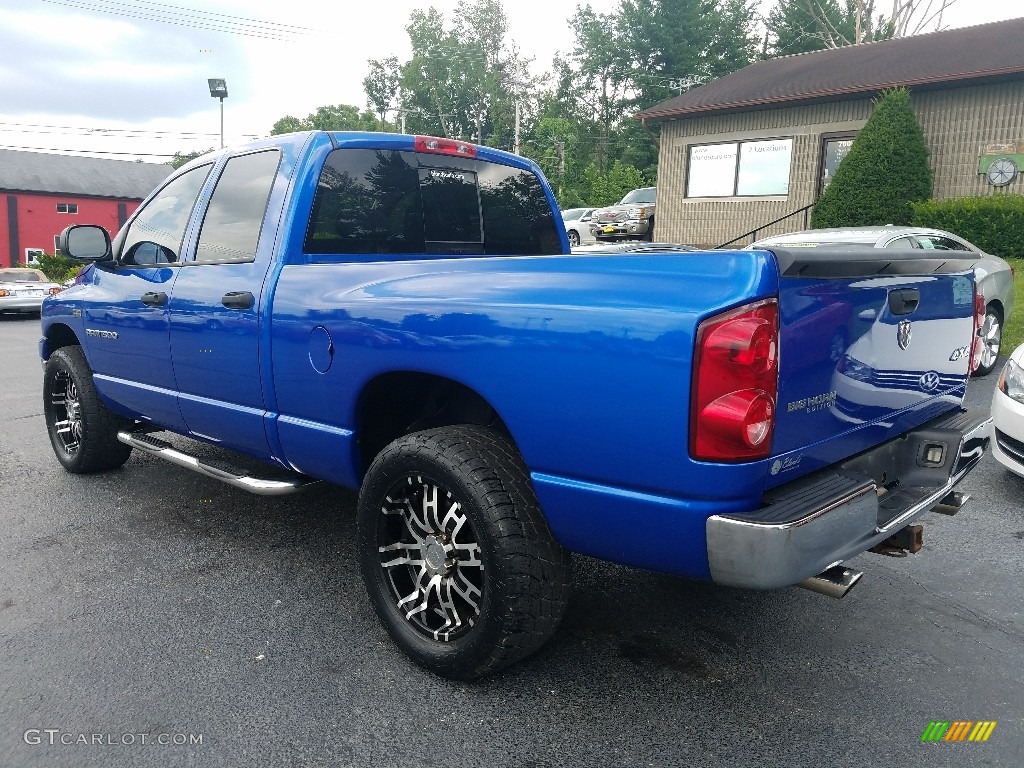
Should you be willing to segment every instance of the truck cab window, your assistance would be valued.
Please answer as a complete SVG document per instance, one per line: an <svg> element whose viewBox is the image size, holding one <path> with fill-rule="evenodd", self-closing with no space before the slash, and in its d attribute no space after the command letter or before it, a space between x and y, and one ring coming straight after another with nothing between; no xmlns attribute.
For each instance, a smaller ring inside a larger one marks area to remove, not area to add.
<svg viewBox="0 0 1024 768"><path fill-rule="evenodd" d="M329 155L321 173L304 244L306 254L366 254L533 255L561 253L561 243L552 210L538 178L532 172L492 162L462 158L448 158L405 151L339 148Z"/></svg>
<svg viewBox="0 0 1024 768"><path fill-rule="evenodd" d="M196 253L196 263L233 263L254 261L265 212L280 159L280 151L273 150L234 157L228 161L212 195L209 207L204 218Z"/></svg>
<svg viewBox="0 0 1024 768"><path fill-rule="evenodd" d="M162 254L161 263L178 262L184 232L197 198L212 166L203 165L185 173L170 182L142 208L130 225L121 248L122 261L129 264L148 265L155 263L149 256L158 252ZM140 262L135 261L135 252L146 254ZM150 246L139 246L147 242Z"/></svg>

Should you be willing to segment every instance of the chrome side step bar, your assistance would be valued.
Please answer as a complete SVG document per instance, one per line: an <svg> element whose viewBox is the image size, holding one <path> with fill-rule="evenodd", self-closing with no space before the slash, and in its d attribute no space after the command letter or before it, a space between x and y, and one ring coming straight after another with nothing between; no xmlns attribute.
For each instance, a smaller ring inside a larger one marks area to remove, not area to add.
<svg viewBox="0 0 1024 768"><path fill-rule="evenodd" d="M269 479L250 476L243 470L222 462L214 462L199 459L175 449L172 445L145 432L118 431L117 437L120 442L172 463L258 495L285 495L298 492L320 481L302 475L294 474L290 477L278 479Z"/></svg>
<svg viewBox="0 0 1024 768"><path fill-rule="evenodd" d="M840 565L835 565L817 575L801 581L796 585L802 588L837 599L844 597L859 581L863 573L855 570L846 568Z"/></svg>

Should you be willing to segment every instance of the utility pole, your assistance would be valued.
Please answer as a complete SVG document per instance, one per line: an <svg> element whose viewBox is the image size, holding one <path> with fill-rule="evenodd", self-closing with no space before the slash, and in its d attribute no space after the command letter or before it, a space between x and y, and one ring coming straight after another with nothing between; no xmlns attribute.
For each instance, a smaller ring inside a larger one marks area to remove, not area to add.
<svg viewBox="0 0 1024 768"><path fill-rule="evenodd" d="M520 102L517 95L515 103L515 117L514 140L514 145L513 150L516 155L520 154L520 132L521 110Z"/></svg>
<svg viewBox="0 0 1024 768"><path fill-rule="evenodd" d="M560 163L559 164L559 177L558 196L560 201L562 197L565 171L565 142L560 140L555 142L556 147L558 151Z"/></svg>

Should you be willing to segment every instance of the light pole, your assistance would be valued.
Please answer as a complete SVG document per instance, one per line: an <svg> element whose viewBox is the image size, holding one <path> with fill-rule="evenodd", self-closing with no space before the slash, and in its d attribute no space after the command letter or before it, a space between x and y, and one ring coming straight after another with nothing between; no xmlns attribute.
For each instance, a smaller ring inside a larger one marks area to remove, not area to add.
<svg viewBox="0 0 1024 768"><path fill-rule="evenodd" d="M223 150L224 144L224 100L228 95L228 93L225 79L211 78L208 82L211 97L219 98L220 102L220 145Z"/></svg>

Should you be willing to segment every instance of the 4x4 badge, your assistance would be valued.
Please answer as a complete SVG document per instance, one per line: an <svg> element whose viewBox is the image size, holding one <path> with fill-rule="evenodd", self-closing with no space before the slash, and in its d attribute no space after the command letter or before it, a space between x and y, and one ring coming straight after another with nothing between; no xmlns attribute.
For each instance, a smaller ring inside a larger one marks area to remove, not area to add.
<svg viewBox="0 0 1024 768"><path fill-rule="evenodd" d="M897 341L900 349L905 351L908 347L912 336L912 326L910 320L901 320L897 327Z"/></svg>

